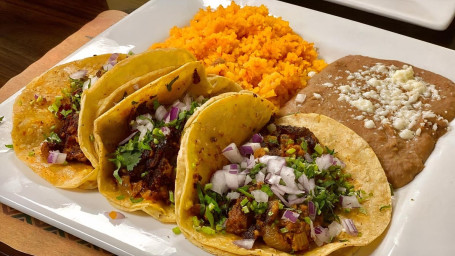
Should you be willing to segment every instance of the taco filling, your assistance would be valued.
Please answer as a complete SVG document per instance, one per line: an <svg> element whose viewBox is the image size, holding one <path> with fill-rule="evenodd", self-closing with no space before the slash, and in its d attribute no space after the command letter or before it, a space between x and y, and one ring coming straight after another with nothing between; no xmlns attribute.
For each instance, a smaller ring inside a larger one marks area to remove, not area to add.
<svg viewBox="0 0 455 256"><path fill-rule="evenodd" d="M355 184L350 175L344 172L345 164L336 157L336 152L322 145L311 131L304 127L296 127L269 123L260 133L254 134L249 142L239 147L234 143L230 144L221 152L231 163L214 173L209 183L202 185L196 181L198 200L191 209L193 216L193 228L206 234L227 233L236 234L244 239L233 241L237 246L251 250L256 240L261 240L267 245L278 250L291 253L301 253L334 241L338 241L336 237L343 231L352 236L360 235L352 219L342 218L337 214L341 211L348 212L355 208L362 213L361 202L370 197L363 190L355 190Z"/></svg>
<svg viewBox="0 0 455 256"><path fill-rule="evenodd" d="M111 69L117 62L118 54L112 54L106 64L101 67L94 76L87 76L88 70L80 70L70 75L69 79L71 87L62 90L62 95L55 97L54 103L50 105L48 109L60 121L62 125L54 131L51 131L49 135L41 145L41 151L43 156L47 156L47 162L53 164L63 164L69 162L78 162L86 164L91 164L84 154L79 144L78 137L78 131L79 115L81 108L81 98L83 91L88 89L105 73Z"/></svg>
<svg viewBox="0 0 455 256"><path fill-rule="evenodd" d="M128 195L132 201L143 200L143 199L161 202L170 205L174 203L174 194L175 172L177 157L180 146L180 140L183 129L188 118L194 113L195 109L201 106L207 100L202 97L194 99L187 94L181 101L177 100L170 106L163 106L156 99L150 105L145 102L141 104L130 113L129 119L129 136L119 143L119 145L114 154L114 158L109 159L116 167L112 177L118 185L121 195Z"/></svg>

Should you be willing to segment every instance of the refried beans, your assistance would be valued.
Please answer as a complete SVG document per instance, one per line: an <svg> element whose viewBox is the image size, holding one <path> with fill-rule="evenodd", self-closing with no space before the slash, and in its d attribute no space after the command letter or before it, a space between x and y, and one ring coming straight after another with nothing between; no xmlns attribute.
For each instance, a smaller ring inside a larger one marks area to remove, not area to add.
<svg viewBox="0 0 455 256"><path fill-rule="evenodd" d="M448 124L455 116L455 85L452 81L437 74L398 61L377 59L361 56L347 56L334 62L321 72L310 79L307 87L303 89L289 102L280 111L280 115L284 115L298 112L307 113L319 113L335 119L353 130L368 142L377 155L384 169L390 183L396 188L406 185L423 169L426 160L432 152L437 141L447 130Z"/></svg>

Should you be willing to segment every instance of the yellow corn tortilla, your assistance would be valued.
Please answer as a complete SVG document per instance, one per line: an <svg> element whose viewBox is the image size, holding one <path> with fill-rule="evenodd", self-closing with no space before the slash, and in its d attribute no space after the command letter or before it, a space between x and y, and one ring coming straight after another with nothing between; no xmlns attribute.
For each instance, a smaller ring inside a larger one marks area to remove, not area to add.
<svg viewBox="0 0 455 256"><path fill-rule="evenodd" d="M192 242L205 250L218 255L290 255L284 252L279 251L257 241L251 250L238 247L232 242L242 238L231 233L210 235L196 231L193 227L192 215L190 209L197 200L197 192L194 185L196 177L201 177L200 182L202 186L210 181L211 175L229 162L222 154L222 150L229 144L233 142L239 145L246 141L266 124L273 115L273 104L255 95L241 92L228 94L196 114L190 126L186 130L182 138L178 161L175 192L177 223L184 235ZM361 205L367 211L366 215L353 211L349 214L339 213L340 217L353 219L362 236L354 237L342 232L338 237L341 242L337 241L308 251L303 255L327 255L342 248L367 245L379 236L387 227L391 218L391 208L379 209L383 206L391 205L391 192L384 172L375 154L366 142L350 129L328 117L316 114L295 114L278 119L275 123L283 125L302 126L309 128L324 146L334 149L338 156L346 165L345 171L351 174L357 189L361 189L367 192L372 192L373 196ZM343 249L352 252L353 248Z"/></svg>
<svg viewBox="0 0 455 256"><path fill-rule="evenodd" d="M96 188L96 173L91 165L80 163L70 163L65 165L53 164L47 163L47 158L42 156L40 148L41 144L51 131L51 127L55 126L58 130L63 123L53 115L47 108L54 103L55 97L63 95L62 90L70 88L70 75L80 70L87 70L87 76L95 76L96 72L102 68L107 62L111 54L105 54L71 62L53 68L36 78L26 86L22 92L17 98L13 107L13 126L12 135L14 150L18 158L25 162L33 171L56 187L67 188L76 188L76 187L88 189ZM126 55L119 55L118 60L126 59ZM35 100L35 95L43 98L39 102Z"/></svg>
<svg viewBox="0 0 455 256"><path fill-rule="evenodd" d="M94 133L96 144L98 145L100 157L98 179L98 186L100 193L104 195L115 207L127 211L135 211L142 210L157 219L163 222L175 222L174 207L166 204L145 199L137 203L133 203L126 191L122 191L113 177L113 173L116 168L113 163L109 161L121 141L129 135L128 122L129 114L138 106L145 102L151 103L156 99L160 104L165 105L171 104L176 100L183 97L188 93L195 98L201 95L207 97L215 95L225 89L219 87L232 88L241 88L233 86L231 83L215 83L214 87L206 78L206 74L203 65L199 62L189 62L177 69L163 76L130 95L98 118L95 122ZM194 71L201 77L199 82L195 84L193 79ZM213 102L215 97L206 102L200 109ZM167 85L178 76L170 89ZM192 117L186 123L185 127L191 123Z"/></svg>
<svg viewBox="0 0 455 256"><path fill-rule="evenodd" d="M80 114L79 131L78 136L79 142L84 153L94 166L98 167L98 151L94 143L90 138L94 132L94 123L95 119L104 113L114 104L113 100L117 101L125 96L124 93L129 94L134 92L134 86L136 83L140 87L151 82L172 69L167 70L166 68L173 67L178 67L190 61L196 61L195 57L189 52L183 49L161 49L157 50L152 50L129 57L126 61L119 63L97 81L97 86L89 89L83 94L81 102L82 108ZM138 79L133 82L129 82L135 79ZM120 87L123 89L116 91ZM113 93L112 97L108 97Z"/></svg>

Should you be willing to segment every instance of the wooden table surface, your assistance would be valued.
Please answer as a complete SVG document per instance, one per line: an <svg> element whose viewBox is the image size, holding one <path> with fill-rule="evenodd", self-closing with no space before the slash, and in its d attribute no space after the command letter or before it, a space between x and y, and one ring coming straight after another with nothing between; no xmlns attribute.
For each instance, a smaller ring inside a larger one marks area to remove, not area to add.
<svg viewBox="0 0 455 256"><path fill-rule="evenodd" d="M51 48L76 31L102 11L110 9L106 0L93 0L89 1L75 0L39 0L1 0L0 5L0 87L12 77L23 71L26 67L38 59ZM437 31L402 22L377 15L319 0L283 0L286 2L353 20L398 33L445 47L455 49L455 22L452 22L448 29L444 31ZM134 0L122 0L122 8L128 9L128 3L135 4Z"/></svg>

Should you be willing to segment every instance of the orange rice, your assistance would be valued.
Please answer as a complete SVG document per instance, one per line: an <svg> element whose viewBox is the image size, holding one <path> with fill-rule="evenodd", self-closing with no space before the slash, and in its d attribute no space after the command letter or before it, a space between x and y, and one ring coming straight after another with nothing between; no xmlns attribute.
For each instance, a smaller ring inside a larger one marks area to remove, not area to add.
<svg viewBox="0 0 455 256"><path fill-rule="evenodd" d="M289 27L289 22L269 15L268 10L265 6L255 7L249 6L241 7L233 2L226 8L220 6L214 11L209 7L205 10L201 9L190 22L190 26L181 28L175 27L170 30L170 37L162 43L155 43L149 48L185 48L194 54L198 60L202 61L206 67L207 73L225 76L237 82L244 88L254 92L272 101L275 105L280 106L290 99L296 92L307 84L308 72L312 71L319 72L327 65L324 61L317 58L318 54L312 43L306 42Z"/></svg>

